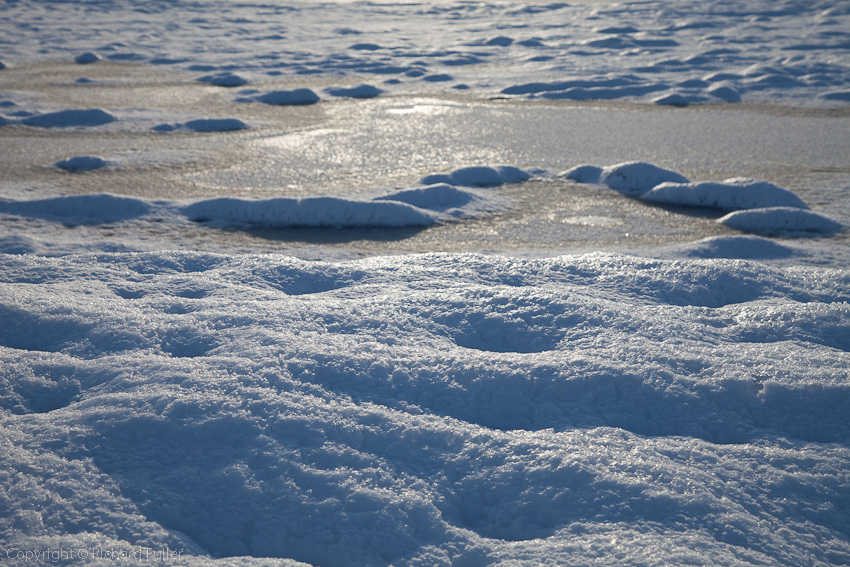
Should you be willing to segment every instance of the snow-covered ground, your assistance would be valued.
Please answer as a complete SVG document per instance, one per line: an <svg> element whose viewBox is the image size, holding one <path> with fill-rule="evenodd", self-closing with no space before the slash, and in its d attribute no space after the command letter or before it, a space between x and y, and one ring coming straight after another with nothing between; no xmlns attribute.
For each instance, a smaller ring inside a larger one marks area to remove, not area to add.
<svg viewBox="0 0 850 567"><path fill-rule="evenodd" d="M760 0L541 3L440 1L344 2L0 0L0 553L12 565L524 566L528 565L849 565L850 550L850 3Z"/></svg>

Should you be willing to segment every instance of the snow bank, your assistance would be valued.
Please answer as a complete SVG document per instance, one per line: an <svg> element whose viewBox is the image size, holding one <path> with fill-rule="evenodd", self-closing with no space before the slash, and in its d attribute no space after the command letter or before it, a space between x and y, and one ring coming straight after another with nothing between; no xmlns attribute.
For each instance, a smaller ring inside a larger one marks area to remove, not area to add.
<svg viewBox="0 0 850 567"><path fill-rule="evenodd" d="M101 223L117 222L138 217L148 213L151 207L149 203L142 199L118 196L105 193L95 194L76 195L25 201L19 201L7 199L0 199L0 211L12 214L55 219L70 224Z"/></svg>
<svg viewBox="0 0 850 567"><path fill-rule="evenodd" d="M48 257L0 255L0 426L4 551L59 549L175 553L166 565L281 565L279 557L323 567L549 564L573 565L678 564L745 565L839 563L850 556L846 515L850 394L850 274L847 270L775 269L743 261L663 261L604 254L536 260L460 255L401 256L341 264L301 261L278 255L225 256L185 252Z"/></svg>
<svg viewBox="0 0 850 567"><path fill-rule="evenodd" d="M102 60L100 56L95 53L91 52L85 52L75 57L74 61L79 64L90 64Z"/></svg>
<svg viewBox="0 0 850 567"><path fill-rule="evenodd" d="M757 234L770 235L797 235L806 233L824 236L832 235L843 229L840 224L825 216L814 212L797 208L776 206L739 211L728 214L721 218L717 222L734 229Z"/></svg>
<svg viewBox="0 0 850 567"><path fill-rule="evenodd" d="M602 168L595 166L586 164L582 164L569 169L559 174L559 176L581 183L598 183L602 174Z"/></svg>
<svg viewBox="0 0 850 567"><path fill-rule="evenodd" d="M791 207L803 209L809 208L799 197L792 192L769 182L746 178L734 178L719 182L680 183L668 182L659 184L641 196L642 199L655 202L694 206L711 207L728 210L748 209L770 207Z"/></svg>
<svg viewBox="0 0 850 567"><path fill-rule="evenodd" d="M101 109L71 109L42 114L29 117L22 120L22 124L39 127L94 127L114 122L116 119L113 115Z"/></svg>
<svg viewBox="0 0 850 567"><path fill-rule="evenodd" d="M382 201L359 201L329 197L315 197L302 199L278 198L252 201L234 198L222 198L200 201L184 207L183 211L192 221L203 222L230 223L276 227L397 227L426 226L436 223L436 218L421 210L403 203Z"/></svg>
<svg viewBox="0 0 850 567"><path fill-rule="evenodd" d="M109 165L109 162L98 156L77 156L56 162L54 165L66 171L72 172L89 171L98 169Z"/></svg>
<svg viewBox="0 0 850 567"><path fill-rule="evenodd" d="M498 166L494 167L484 166L473 166L461 168L445 174L435 174L424 177L420 182L425 185L442 184L476 187L498 186L508 183L517 183L525 181L531 178L531 174L518 168L510 166Z"/></svg>
<svg viewBox="0 0 850 567"><path fill-rule="evenodd" d="M632 195L639 195L664 182L689 183L688 179L677 173L646 162L636 161L631 161L612 165L602 168L599 178L599 182L621 193Z"/></svg>

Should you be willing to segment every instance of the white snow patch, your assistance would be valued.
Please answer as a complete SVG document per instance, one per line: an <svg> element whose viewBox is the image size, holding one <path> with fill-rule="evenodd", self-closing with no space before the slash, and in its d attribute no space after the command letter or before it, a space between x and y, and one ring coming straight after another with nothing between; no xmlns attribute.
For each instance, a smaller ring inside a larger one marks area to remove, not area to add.
<svg viewBox="0 0 850 567"><path fill-rule="evenodd" d="M152 206L143 199L113 195L107 193L93 194L75 195L33 200L22 200L0 199L0 212L26 216L32 216L58 220L68 224L103 223L122 221L138 217L148 213Z"/></svg>
<svg viewBox="0 0 850 567"><path fill-rule="evenodd" d="M152 130L163 132L169 132L182 129L186 129L199 132L220 132L235 131L249 128L249 125L239 119L231 118L206 118L193 120L183 123L178 123L174 124L164 123L153 127Z"/></svg>
<svg viewBox="0 0 850 567"><path fill-rule="evenodd" d="M376 98L385 91L368 84L362 84L354 87L329 87L325 89L325 92L331 96L361 99L367 99Z"/></svg>
<svg viewBox="0 0 850 567"><path fill-rule="evenodd" d="M313 91L307 88L300 88L292 90L277 90L241 97L236 100L239 102L259 102L271 105L309 105L314 104L320 101L320 97Z"/></svg>
<svg viewBox="0 0 850 567"><path fill-rule="evenodd" d="M376 198L380 200L386 200L403 202L419 208L435 210L443 210L463 207L480 198L468 191L460 190L453 186L445 184L436 184L428 186L404 190L388 195Z"/></svg>

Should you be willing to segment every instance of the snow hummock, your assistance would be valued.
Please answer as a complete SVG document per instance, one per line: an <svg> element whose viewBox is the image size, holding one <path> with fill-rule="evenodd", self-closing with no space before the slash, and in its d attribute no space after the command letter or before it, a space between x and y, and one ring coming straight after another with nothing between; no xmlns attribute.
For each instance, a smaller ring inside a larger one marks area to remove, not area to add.
<svg viewBox="0 0 850 567"><path fill-rule="evenodd" d="M151 205L143 199L119 196L106 193L65 196L25 201L0 198L0 212L45 218L57 220L67 224L108 223L126 220L138 217L148 213L151 209Z"/></svg>
<svg viewBox="0 0 850 567"><path fill-rule="evenodd" d="M102 58L98 54L89 51L81 54L75 57L74 61L79 64L90 64L102 60Z"/></svg>
<svg viewBox="0 0 850 567"><path fill-rule="evenodd" d="M472 187L486 187L502 185L508 183L517 183L525 181L531 178L531 173L512 166L472 166L458 169L448 173L425 176L420 182L425 185L444 184Z"/></svg>
<svg viewBox="0 0 850 567"><path fill-rule="evenodd" d="M107 111L100 109L68 109L59 111L31 116L22 120L22 123L29 126L44 127L95 127L113 122L117 119Z"/></svg>
<svg viewBox="0 0 850 567"><path fill-rule="evenodd" d="M54 164L57 167L66 171L73 172L89 171L98 169L109 165L108 161L98 156L76 156L74 157L59 161Z"/></svg>
<svg viewBox="0 0 850 567"><path fill-rule="evenodd" d="M292 90L276 90L258 94L253 94L241 97L236 101L245 102L259 102L271 105L307 105L314 104L320 101L320 97L313 91L307 88L301 88Z"/></svg>
<svg viewBox="0 0 850 567"><path fill-rule="evenodd" d="M792 192L769 182L747 178L734 178L719 182L682 183L668 182L658 184L640 197L645 200L662 203L696 206L710 207L728 210L748 209L770 207L791 207L803 209L809 208L799 197Z"/></svg>
<svg viewBox="0 0 850 567"><path fill-rule="evenodd" d="M640 195L660 184L665 182L686 183L690 181L679 173L642 161L630 161L612 165L602 168L599 178L599 182L621 193L632 195Z"/></svg>
<svg viewBox="0 0 850 567"><path fill-rule="evenodd" d="M334 197L312 197L303 199L281 198L250 200L234 198L221 198L205 200L186 206L182 211L189 219L200 222L255 225L273 227L398 227L426 226L436 223L436 218L419 209L400 202L378 201L359 201Z"/></svg>
<svg viewBox="0 0 850 567"><path fill-rule="evenodd" d="M568 179L573 180L579 183L598 183L602 174L602 168L597 166L586 164L582 164L573 167L559 174L559 176Z"/></svg>
<svg viewBox="0 0 850 567"><path fill-rule="evenodd" d="M780 206L773 206L732 212L717 220L717 222L731 228L745 232L767 235L797 235L801 233L809 233L822 236L835 234L842 229L842 225L823 215L796 207Z"/></svg>
<svg viewBox="0 0 850 567"><path fill-rule="evenodd" d="M168 132L181 129L186 129L201 132L221 132L241 130L249 128L249 125L239 119L231 118L205 118L192 120L182 123L173 124L165 123L152 127L154 131Z"/></svg>
<svg viewBox="0 0 850 567"><path fill-rule="evenodd" d="M474 194L446 184L435 184L432 185L404 190L388 195L376 198L382 200L388 200L402 202L424 209L441 210L462 207L479 198Z"/></svg>
<svg viewBox="0 0 850 567"><path fill-rule="evenodd" d="M325 89L325 92L331 96L338 97L343 97L361 99L369 99L377 97L385 91L368 84L362 84L354 87L329 87Z"/></svg>
<svg viewBox="0 0 850 567"><path fill-rule="evenodd" d="M198 78L198 81L208 83L216 86L227 87L229 88L242 86L248 83L247 79L228 71L223 72L210 75L206 75Z"/></svg>

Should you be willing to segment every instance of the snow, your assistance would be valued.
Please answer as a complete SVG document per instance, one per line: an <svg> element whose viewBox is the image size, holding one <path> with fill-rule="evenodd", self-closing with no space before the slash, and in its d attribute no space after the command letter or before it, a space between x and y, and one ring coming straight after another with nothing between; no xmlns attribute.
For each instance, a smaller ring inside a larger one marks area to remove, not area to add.
<svg viewBox="0 0 850 567"><path fill-rule="evenodd" d="M366 84L362 84L357 86L348 88L344 87L330 87L325 89L325 92L331 96L338 97L344 97L362 99L366 99L375 98L384 92L380 89L371 85Z"/></svg>
<svg viewBox="0 0 850 567"><path fill-rule="evenodd" d="M89 171L99 169L108 165L109 165L109 162L98 156L77 156L54 163L56 166L66 171L72 172Z"/></svg>
<svg viewBox="0 0 850 567"><path fill-rule="evenodd" d="M435 218L420 210L402 203L375 201L358 201L329 197L315 197L300 199L281 198L258 200L247 200L232 198L211 199L191 204L184 209L184 213L192 220L199 222L218 222L280 227L393 227L426 226L436 222Z"/></svg>
<svg viewBox="0 0 850 567"><path fill-rule="evenodd" d="M621 193L632 195L640 195L665 182L688 183L688 179L676 172L649 163L637 161L631 161L616 164L602 168L599 177L599 182Z"/></svg>
<svg viewBox="0 0 850 567"><path fill-rule="evenodd" d="M473 166L461 168L444 174L435 174L424 177L420 182L425 185L440 184L446 184L473 187L484 187L497 186L509 183L517 183L531 179L531 173L512 166Z"/></svg>
<svg viewBox="0 0 850 567"><path fill-rule="evenodd" d="M650 0L638 2L333 2L17 0L3 4L0 106L0 551L11 565L365 566L668 565L845 565L850 563L850 265L846 160L850 9L837 2Z"/></svg>
<svg viewBox="0 0 850 567"><path fill-rule="evenodd" d="M200 132L224 132L240 130L249 128L248 124L238 119L232 118L206 118L202 119L195 119L184 123L172 124L164 123L153 127L152 130L163 132L171 132L176 130L185 129Z"/></svg>
<svg viewBox="0 0 850 567"><path fill-rule="evenodd" d="M24 125L46 128L87 127L95 127L113 122L117 119L107 111L100 109L70 109L36 115L25 118L21 121Z"/></svg>
<svg viewBox="0 0 850 567"><path fill-rule="evenodd" d="M653 202L710 207L728 210L748 209L772 207L789 207L803 209L809 208L798 196L788 190L766 181L744 178L734 178L719 182L678 183L668 182L658 184L640 197Z"/></svg>
<svg viewBox="0 0 850 567"><path fill-rule="evenodd" d="M834 234L842 229L842 225L824 215L794 207L780 206L775 206L732 212L717 220L719 223L734 229L752 233L768 235L784 234L809 233L828 235Z"/></svg>
<svg viewBox="0 0 850 567"><path fill-rule="evenodd" d="M303 88L291 90L277 90L238 99L236 100L249 102L254 101L272 105L308 105L317 103L321 99L311 89Z"/></svg>
<svg viewBox="0 0 850 567"><path fill-rule="evenodd" d="M651 557L726 565L844 561L850 554L846 536L848 396L848 274L834 269L776 269L743 261L656 261L607 253L534 260L450 254L380 258L341 264L310 263L278 255L230 256L185 252L2 258L2 348L4 509L4 539L11 550L120 550L130 554L165 549L188 561L219 564L213 557L237 557L245 565L281 556L315 565L411 565L558 563L567 565L651 562Z"/></svg>

